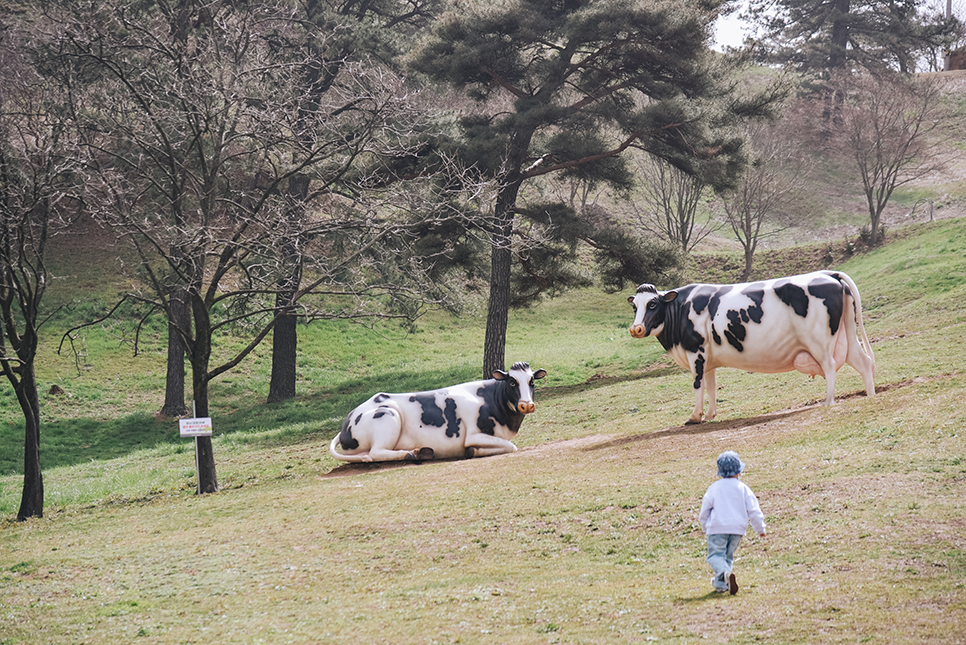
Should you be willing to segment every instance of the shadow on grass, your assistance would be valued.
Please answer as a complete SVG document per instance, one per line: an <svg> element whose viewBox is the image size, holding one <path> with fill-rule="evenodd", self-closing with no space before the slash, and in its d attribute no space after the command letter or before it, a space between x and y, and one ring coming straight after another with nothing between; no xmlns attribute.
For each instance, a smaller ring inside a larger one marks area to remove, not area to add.
<svg viewBox="0 0 966 645"><path fill-rule="evenodd" d="M568 396L575 393L589 391L622 383L677 374L683 371L677 367L661 367L642 372L635 372L619 376L612 376L596 375L582 383L571 385L547 387L537 387L536 392L537 400L551 400L559 397Z"/></svg>
<svg viewBox="0 0 966 645"><path fill-rule="evenodd" d="M729 598L729 594L716 591L710 591L704 595L687 598L679 598L674 602L679 603L692 603L725 598Z"/></svg>
<svg viewBox="0 0 966 645"><path fill-rule="evenodd" d="M421 391L473 380L478 376L462 368L402 373L385 373L341 382L330 387L301 394L293 400L270 404L261 399L245 401L236 396L219 397L216 388L210 403L215 436L232 435L232 440L256 448L269 448L331 439L347 412L379 391L404 392ZM188 441L180 437L177 420L158 419L144 412L115 419L101 420L84 418L62 419L43 423L41 429L41 458L44 469L119 458L135 451ZM0 474L22 474L22 428L0 428ZM595 377L579 385L540 388L537 396L550 399L576 391L597 388L660 374L650 373L619 377Z"/></svg>
<svg viewBox="0 0 966 645"><path fill-rule="evenodd" d="M354 407L379 391L409 392L431 389L475 379L476 375L465 369L453 369L403 373L385 373L341 382L330 387L302 394L295 400L269 404L260 399L238 404L238 398L213 396L211 405L215 436L231 435L233 440L257 448L269 448L331 439L345 415ZM75 418L44 422L41 427L41 462L44 469L119 458L136 451L185 442L179 435L177 420L162 421L145 412L110 420ZM669 436L709 433L749 426L795 415L808 408L801 408L791 411L740 419L676 427L646 434L625 436L584 448L591 451ZM580 384L538 388L537 399L547 400L630 381L664 376L679 371L672 366L618 376L595 376ZM0 428L0 475L23 474L23 445L22 424L3 424ZM880 392L912 383L911 382L876 386ZM366 465L373 471L386 467Z"/></svg>
<svg viewBox="0 0 966 645"><path fill-rule="evenodd" d="M666 437L705 434L743 428L793 417L804 412L810 408L805 407L794 410L737 419L673 427L663 430L649 433L617 437L611 441L596 443L580 450L588 452L617 447L642 441L649 441Z"/></svg>
<svg viewBox="0 0 966 645"><path fill-rule="evenodd" d="M330 387L306 393L293 400L270 404L260 398L243 401L237 397L219 397L216 390L210 402L215 436L232 435L233 440L255 447L274 447L320 440L325 434L331 438L345 414L378 391L418 391L473 379L458 368L444 370L404 373L383 373L364 378L343 381ZM160 419L143 412L114 419L66 418L43 421L41 425L41 462L44 469L119 458L136 451L189 441L181 438L177 420ZM23 422L0 425L0 475L23 474ZM158 406L164 394L158 392Z"/></svg>

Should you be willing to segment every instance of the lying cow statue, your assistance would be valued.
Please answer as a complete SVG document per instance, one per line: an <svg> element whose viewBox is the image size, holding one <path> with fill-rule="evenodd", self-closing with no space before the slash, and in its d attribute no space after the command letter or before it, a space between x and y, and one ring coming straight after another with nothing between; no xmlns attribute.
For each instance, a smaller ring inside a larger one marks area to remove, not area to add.
<svg viewBox="0 0 966 645"><path fill-rule="evenodd" d="M836 372L846 362L862 375L868 397L874 395L875 360L862 320L860 295L854 281L842 271L819 271L807 274L758 282L729 285L691 284L674 290L659 292L651 284L642 284L628 300L634 307L635 317L629 333L636 338L655 336L677 364L692 371L697 404L686 424L701 423L703 414L705 391L710 401L706 420L716 416L716 389L715 370L719 367L733 367L752 372L775 373L797 370L810 376L824 375L827 388L826 405L834 404L834 383ZM856 320L864 348L858 342Z"/></svg>
<svg viewBox="0 0 966 645"><path fill-rule="evenodd" d="M513 452L518 449L511 441L516 435L526 414L534 411L534 381L547 375L544 369L533 371L527 362L518 362L507 372L498 370L493 373L493 379L471 382L431 391L401 394L378 393L353 410L344 421L341 430L330 443L330 454L341 461L358 462L468 458ZM336 450L338 444L343 449L341 453Z"/></svg>

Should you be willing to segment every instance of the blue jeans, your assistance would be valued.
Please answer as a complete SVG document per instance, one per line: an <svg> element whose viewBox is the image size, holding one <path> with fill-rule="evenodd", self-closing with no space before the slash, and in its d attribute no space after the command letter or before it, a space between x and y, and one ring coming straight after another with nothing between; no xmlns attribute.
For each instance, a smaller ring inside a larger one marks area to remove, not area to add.
<svg viewBox="0 0 966 645"><path fill-rule="evenodd" d="M713 570L715 575L712 583L716 589L723 590L729 588L728 576L732 571L735 553L743 536L735 534L711 534L707 536L708 548L707 561Z"/></svg>

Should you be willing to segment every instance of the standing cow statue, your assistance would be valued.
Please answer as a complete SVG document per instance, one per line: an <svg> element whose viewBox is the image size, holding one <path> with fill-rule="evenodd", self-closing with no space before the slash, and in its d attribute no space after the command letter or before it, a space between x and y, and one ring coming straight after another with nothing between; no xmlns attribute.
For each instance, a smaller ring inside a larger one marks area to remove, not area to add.
<svg viewBox="0 0 966 645"><path fill-rule="evenodd" d="M703 416L705 391L710 399L706 420L716 416L716 389L715 370L719 367L733 367L752 372L775 373L797 370L810 376L824 375L827 388L826 405L834 404L834 383L836 372L846 362L862 375L868 397L874 395L875 360L862 322L861 301L857 287L850 277L841 271L818 271L802 275L757 282L730 285L692 284L673 290L660 292L652 285L643 283L628 300L634 307L635 317L630 333L635 339L654 335L678 365L693 372L696 406L687 424L701 423ZM864 348L858 342L856 320Z"/></svg>
<svg viewBox="0 0 966 645"><path fill-rule="evenodd" d="M376 394L351 412L330 444L330 454L337 459L350 462L360 462L468 458L514 452L518 449L511 441L518 432L525 415L534 412L534 381L547 375L545 369L532 370L527 362L516 362L508 372L500 370L493 372L493 379L470 382L430 391L400 394Z"/></svg>

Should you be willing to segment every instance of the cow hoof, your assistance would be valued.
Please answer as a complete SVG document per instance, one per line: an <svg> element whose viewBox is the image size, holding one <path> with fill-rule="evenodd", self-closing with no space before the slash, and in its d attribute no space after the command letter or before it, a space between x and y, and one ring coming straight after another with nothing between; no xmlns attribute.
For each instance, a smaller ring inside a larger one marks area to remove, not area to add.
<svg viewBox="0 0 966 645"><path fill-rule="evenodd" d="M469 459L473 458L475 456L475 452L476 452L474 447L467 447L464 454L464 458Z"/></svg>
<svg viewBox="0 0 966 645"><path fill-rule="evenodd" d="M690 419L686 421L684 425L697 425L702 423L702 421L700 420L696 420Z"/></svg>
<svg viewBox="0 0 966 645"><path fill-rule="evenodd" d="M434 452L432 448L427 447L423 447L416 450L408 451L405 457L405 460L410 461L419 461L432 460L434 457Z"/></svg>

